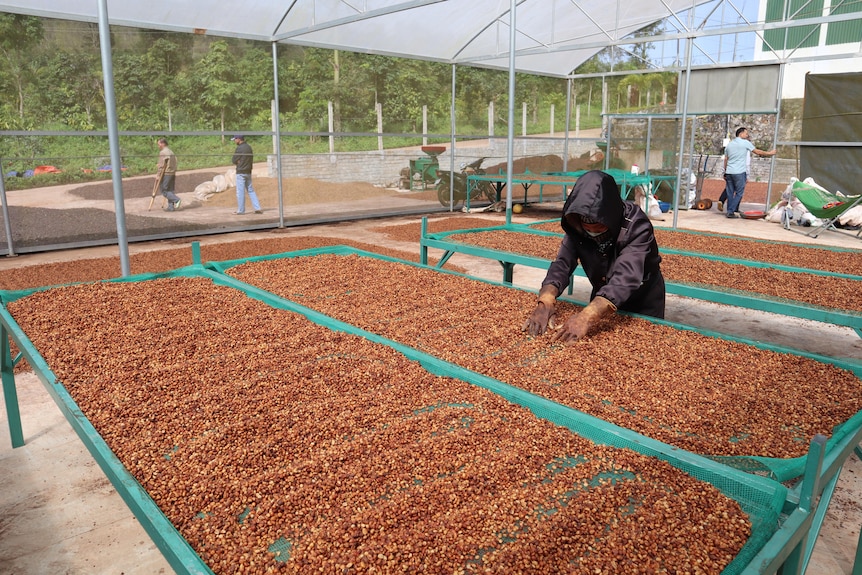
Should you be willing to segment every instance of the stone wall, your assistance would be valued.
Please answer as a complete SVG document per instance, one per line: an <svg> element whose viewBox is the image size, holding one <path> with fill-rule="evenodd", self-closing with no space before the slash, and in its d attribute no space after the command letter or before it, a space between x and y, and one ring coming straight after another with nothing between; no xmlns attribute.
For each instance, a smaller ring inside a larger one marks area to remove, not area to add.
<svg viewBox="0 0 862 575"><path fill-rule="evenodd" d="M771 158L752 155L748 180L756 182L768 182L772 163ZM795 159L786 159L776 158L772 181L779 183L789 183L792 177L797 177L797 164ZM723 175L723 156L710 156L707 163L706 179L721 179ZM696 166L695 172L702 171L705 157L695 155L694 159Z"/></svg>
<svg viewBox="0 0 862 575"><path fill-rule="evenodd" d="M333 182L365 182L388 187L398 187L402 168L409 168L411 160L427 156L417 147L378 151L356 152L337 152L330 154L300 154L282 155L282 169L286 178L309 178ZM483 165L488 166L505 162L507 157L507 143L506 139L496 139L459 143L456 148L455 169L458 170L461 163L469 163L481 157L487 158ZM521 138L515 142L513 155L515 159L526 157L553 155L563 156L565 142L558 138ZM570 157L577 157L585 153L592 153L598 150L595 139L569 139L568 150ZM437 157L441 169L449 170L451 155L448 150ZM270 155L267 160L269 177L275 177L277 173L275 155Z"/></svg>
<svg viewBox="0 0 862 575"><path fill-rule="evenodd" d="M414 149L402 149L362 152L338 152L331 154L298 154L282 155L282 169L286 178L307 178L333 182L366 182L381 186L395 188L399 187L402 168L410 167L410 161L425 156L418 147ZM457 171L461 163L469 163L481 157L486 158L485 167L506 162L507 144L506 139L494 139L489 141L460 143L456 149L455 167ZM562 139L540 138L521 138L515 141L513 155L515 160L520 158L553 155L563 157L564 148ZM795 159L776 159L774 181L784 183L796 175L797 164ZM571 159L598 151L595 139L571 139L568 146L568 152ZM750 181L768 181L771 162L769 158L755 157L751 161ZM618 155L627 167L639 162L642 172L644 168L643 151L621 150ZM707 178L721 178L723 174L723 165L719 154L714 154L707 163ZM651 170L658 170L668 163L661 150L652 150L649 166ZM449 170L451 154L447 151L437 157L441 169ZM275 155L268 156L268 176L276 177ZM695 154L695 171L702 171L704 156ZM670 168L675 172L676 162L671 161ZM684 166L688 165L686 155Z"/></svg>

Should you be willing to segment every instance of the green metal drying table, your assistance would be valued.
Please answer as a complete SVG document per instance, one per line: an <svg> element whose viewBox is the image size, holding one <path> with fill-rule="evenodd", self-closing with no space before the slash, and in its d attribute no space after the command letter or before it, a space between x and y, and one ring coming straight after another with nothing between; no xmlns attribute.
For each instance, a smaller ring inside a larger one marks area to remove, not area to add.
<svg viewBox="0 0 862 575"><path fill-rule="evenodd" d="M390 346L436 373L459 378L492 391L584 436L609 445L632 448L641 453L662 459L683 470L703 478L725 492L731 489L752 511L760 505L748 499L755 497L781 503L776 510L783 518L765 544L754 550L754 558L743 567L743 573L772 573L783 566L785 570L805 565L842 465L862 439L862 427L844 436L827 450L825 438L817 438L812 442L803 480L795 487L787 488L779 482L739 471L713 460L689 453L462 368L404 345L390 341L229 277L224 272L235 264L271 257L292 257L322 253L360 254L366 257L392 259L347 248L332 248L212 264L201 265L199 246L193 244L193 266L162 274L150 274L117 280L133 282L173 276L208 278L217 284L235 288L274 307L290 310L331 329L357 334L374 342ZM177 573L201 574L212 573L108 447L6 309L6 302L28 294L2 292L0 314L0 367L6 408L13 446L20 447L24 442L15 389L14 367L23 357L27 360L78 435ZM13 359L10 342L14 342L20 351ZM859 574L860 560L853 575Z"/></svg>
<svg viewBox="0 0 862 575"><path fill-rule="evenodd" d="M727 289L719 289L715 286L699 285L670 281L665 277L666 293L723 304L849 327L862 337L862 314L840 309L815 306L797 302L764 297L754 293ZM427 220L423 219L420 243L421 263L428 264L428 248L441 249L444 253L436 267L442 268L455 252L498 261L503 269L502 282L511 284L515 264L541 269L549 269L552 260L519 252L515 244L510 251L497 250L452 240L456 237L490 231L502 231L562 238L562 234L532 229L526 224L513 224L484 228L475 228L437 233L427 233ZM857 276L748 260L736 259L721 256L667 249L665 252L757 268L770 268L819 276L836 276L859 281L862 288L862 276ZM584 276L584 272L579 265L574 275Z"/></svg>

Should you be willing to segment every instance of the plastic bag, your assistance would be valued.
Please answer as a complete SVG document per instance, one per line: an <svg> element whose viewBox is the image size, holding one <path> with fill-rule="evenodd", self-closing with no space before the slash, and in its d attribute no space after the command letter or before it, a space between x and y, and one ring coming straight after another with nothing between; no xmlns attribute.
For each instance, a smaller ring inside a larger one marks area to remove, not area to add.
<svg viewBox="0 0 862 575"><path fill-rule="evenodd" d="M645 193L641 187L637 187L635 191L635 198L638 205L648 216L651 219L664 220L664 214L661 210L658 199L653 195L651 191L646 192Z"/></svg>

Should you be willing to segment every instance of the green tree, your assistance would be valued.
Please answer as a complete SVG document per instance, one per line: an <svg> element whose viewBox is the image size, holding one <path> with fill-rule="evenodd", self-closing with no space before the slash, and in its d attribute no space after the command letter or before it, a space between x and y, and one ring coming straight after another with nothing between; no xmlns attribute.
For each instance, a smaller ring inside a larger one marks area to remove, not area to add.
<svg viewBox="0 0 862 575"><path fill-rule="evenodd" d="M250 127L266 129L270 127L271 105L274 84L271 52L256 45L248 46L237 62L236 68L242 71L242 77L237 87L236 115L247 120L234 120L240 122L251 122Z"/></svg>
<svg viewBox="0 0 862 575"><path fill-rule="evenodd" d="M180 89L178 76L185 65L179 42L174 41L173 35L169 38L158 38L150 45L142 62L147 77L148 93L151 103L150 107L161 112L166 120L168 131L173 130L173 107Z"/></svg>
<svg viewBox="0 0 862 575"><path fill-rule="evenodd" d="M331 91L327 79L331 77L331 56L328 50L313 48L305 48L302 59L292 61L288 66L290 75L295 81L293 85L293 102L292 110L295 116L301 123L302 127L310 131L327 131L327 103L331 98Z"/></svg>
<svg viewBox="0 0 862 575"><path fill-rule="evenodd" d="M28 84L33 84L38 70L38 61L34 56L44 37L42 22L39 18L14 14L0 13L0 74L4 80L3 85L11 87L10 91L16 103L15 110L19 118L23 120L25 116L25 104L28 100L26 96Z"/></svg>
<svg viewBox="0 0 862 575"><path fill-rule="evenodd" d="M456 84L456 114L460 125L465 124L484 131L487 124L487 112L489 102L494 102L496 115L503 125L507 125L507 116L504 111L508 100L508 75L504 72L493 70L468 67L459 67L457 71Z"/></svg>
<svg viewBox="0 0 862 575"><path fill-rule="evenodd" d="M151 77L147 70L146 56L132 53L118 53L113 58L114 81L118 120L123 127L129 129L148 129L147 124L151 123L150 110L152 103L152 98L150 81Z"/></svg>
<svg viewBox="0 0 862 575"><path fill-rule="evenodd" d="M449 72L447 66L437 63L373 55L363 58L363 65L374 88L374 103L380 102L384 109L384 120L393 128L384 128L388 131L406 130L412 132L420 132L423 107L428 106L430 124L436 118L448 117L449 101L449 90L440 90L441 86L448 87Z"/></svg>
<svg viewBox="0 0 862 575"><path fill-rule="evenodd" d="M363 55L323 49L309 48L304 50L304 57L301 62L294 62L290 67L291 74L301 85L296 102L296 114L308 129L324 131L328 130L328 103L333 102L333 121L335 132L344 131L345 126L350 122L351 127L368 130L374 125L367 122L374 116L374 88L368 72L362 65Z"/></svg>
<svg viewBox="0 0 862 575"><path fill-rule="evenodd" d="M192 80L190 87L192 91L192 97L196 96L207 121L217 123L222 132L224 132L229 111L234 111L240 98L240 84L241 80L227 41L217 40L212 43L206 55L194 65L191 76ZM231 115L232 121L235 115Z"/></svg>
<svg viewBox="0 0 862 575"><path fill-rule="evenodd" d="M64 124L72 129L87 130L105 126L106 119L103 81L99 54L91 51L77 51L75 52L57 52L47 61L43 76L47 79L41 86L48 110L53 118L62 119Z"/></svg>
<svg viewBox="0 0 862 575"><path fill-rule="evenodd" d="M527 110L530 116L529 123L535 126L539 121L539 114L542 109L550 112L550 106L554 105L557 112L556 118L564 120L565 104L565 94L566 90L565 81L559 79L527 74L516 74L516 106L527 102Z"/></svg>

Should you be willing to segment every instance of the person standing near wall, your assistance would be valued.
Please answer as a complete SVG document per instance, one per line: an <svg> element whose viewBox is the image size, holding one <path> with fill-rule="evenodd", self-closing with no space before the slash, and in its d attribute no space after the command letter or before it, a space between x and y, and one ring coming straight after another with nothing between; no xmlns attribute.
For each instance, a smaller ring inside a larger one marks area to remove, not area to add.
<svg viewBox="0 0 862 575"><path fill-rule="evenodd" d="M175 194L175 186L177 166L177 159L175 155L169 147L166 138L159 138L157 142L160 151L158 169L164 168L164 172L159 187L161 193L168 201L167 211L174 211L179 208L181 204L181 199Z"/></svg>
<svg viewBox="0 0 862 575"><path fill-rule="evenodd" d="M235 135L232 139L237 145L231 162L236 166L236 179L237 209L234 213L238 215L245 215L245 196L247 192L254 209L254 213L258 214L262 213L260 204L253 187L252 181L253 152L250 145L245 142L244 136L240 135Z"/></svg>
<svg viewBox="0 0 862 575"><path fill-rule="evenodd" d="M725 181L725 187L720 196L718 200L718 211L724 211L724 205L727 201L727 174L725 173L723 177ZM751 172L750 167L751 159L751 155L750 151L747 155L746 164L746 170L747 178ZM726 170L727 157L725 152L723 156L724 164L724 169Z"/></svg>
<svg viewBox="0 0 862 575"><path fill-rule="evenodd" d="M747 174L748 168L747 161L750 153L764 157L774 156L777 150L763 151L758 149L750 142L750 138L747 128L743 127L736 130L736 138L729 143L725 151L725 177L727 196L727 212L726 217L731 218L738 217L738 211L747 181Z"/></svg>

